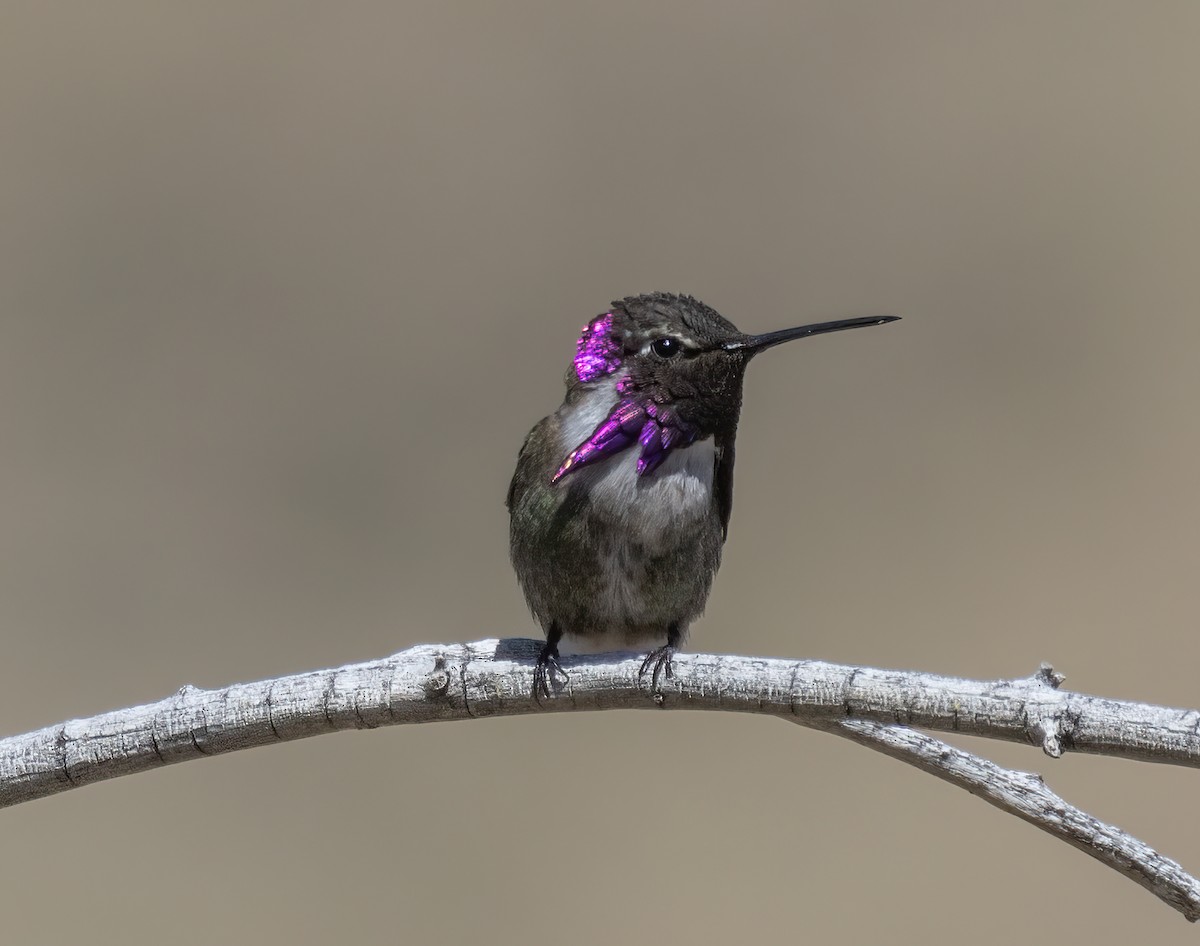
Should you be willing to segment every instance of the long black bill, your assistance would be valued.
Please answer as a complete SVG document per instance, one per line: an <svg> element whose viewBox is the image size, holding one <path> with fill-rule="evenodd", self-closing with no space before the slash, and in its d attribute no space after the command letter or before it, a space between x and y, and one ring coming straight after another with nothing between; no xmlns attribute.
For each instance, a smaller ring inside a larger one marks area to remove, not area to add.
<svg viewBox="0 0 1200 946"><path fill-rule="evenodd" d="M766 349L785 342L810 336L897 321L900 317L890 316L864 317L818 323L751 336L746 336L741 339L725 342L722 347L728 351L744 351L750 354L755 354Z"/></svg>

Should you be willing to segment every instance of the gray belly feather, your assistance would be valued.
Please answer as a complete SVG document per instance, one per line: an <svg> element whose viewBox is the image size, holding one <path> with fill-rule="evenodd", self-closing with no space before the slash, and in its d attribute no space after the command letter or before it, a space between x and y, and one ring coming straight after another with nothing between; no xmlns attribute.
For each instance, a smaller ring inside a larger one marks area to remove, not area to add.
<svg viewBox="0 0 1200 946"><path fill-rule="evenodd" d="M583 490L588 500L578 512L580 528L562 539L588 543L593 572L578 582L587 586L587 620L561 620L564 632L573 640L563 652L594 652L661 642L667 626L676 622L683 628L702 611L720 555L720 528L713 511L714 442L710 438L673 451L652 474L639 477L636 471L638 451L633 448L571 474L575 488ZM616 391L600 389L561 418L561 446L563 456L592 434L616 403Z"/></svg>

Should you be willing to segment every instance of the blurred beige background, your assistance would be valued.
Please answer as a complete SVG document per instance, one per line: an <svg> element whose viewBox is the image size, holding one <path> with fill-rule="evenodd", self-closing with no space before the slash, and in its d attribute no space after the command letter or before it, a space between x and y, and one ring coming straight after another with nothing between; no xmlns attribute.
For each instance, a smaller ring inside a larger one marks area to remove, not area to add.
<svg viewBox="0 0 1200 946"><path fill-rule="evenodd" d="M659 288L691 292L752 331L854 314L900 313L899 326L808 341L756 361L747 384L732 535L695 649L815 657L989 678L1024 674L1050 659L1086 692L1197 706L1200 526L1198 5L1183 3L704 3L12 5L0 34L0 732L12 733L172 693L381 656L417 642L535 634L509 568L504 493L524 432L557 403L578 328L616 296ZM245 942L715 942L836 935L841 942L1009 944L1020 930L1072 943L1193 942L1195 930L1140 889L1078 853L957 790L871 752L761 718L610 712L344 734L182 765L1 812L0 910L10 943ZM970 742L999 762L1042 771L1063 795L1200 871L1199 772Z"/></svg>

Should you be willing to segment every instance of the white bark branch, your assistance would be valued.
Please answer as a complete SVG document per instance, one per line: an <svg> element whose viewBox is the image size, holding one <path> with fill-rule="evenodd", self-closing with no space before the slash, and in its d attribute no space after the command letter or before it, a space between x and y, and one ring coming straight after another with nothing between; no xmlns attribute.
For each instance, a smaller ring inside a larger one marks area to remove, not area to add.
<svg viewBox="0 0 1200 946"><path fill-rule="evenodd" d="M563 659L570 680L555 698L540 706L531 698L533 662L541 642L522 640L486 640L471 644L422 645L382 660L212 690L185 687L167 699L0 740L0 808L81 785L197 757L344 729L536 712L625 708L719 709L773 715L844 736L905 761L960 786L1062 838L1132 878L1194 921L1200 916L1200 884L1177 865L1128 835L1075 809L1045 787L1038 776L1009 771L915 731L912 727L969 734L1037 745L1053 758L1071 750L1200 767L1200 711L1105 699L1059 689L1063 677L1046 666L1029 678L988 682L804 661L681 653L674 660L675 676L655 695L638 676L642 655L613 654Z"/></svg>
<svg viewBox="0 0 1200 946"><path fill-rule="evenodd" d="M848 719L823 728L914 766L958 786L1079 849L1133 880L1194 922L1200 915L1200 884L1178 864L1117 827L1101 821L1075 807L1049 789L1040 775L1006 769L930 736L896 724L884 724L868 720Z"/></svg>

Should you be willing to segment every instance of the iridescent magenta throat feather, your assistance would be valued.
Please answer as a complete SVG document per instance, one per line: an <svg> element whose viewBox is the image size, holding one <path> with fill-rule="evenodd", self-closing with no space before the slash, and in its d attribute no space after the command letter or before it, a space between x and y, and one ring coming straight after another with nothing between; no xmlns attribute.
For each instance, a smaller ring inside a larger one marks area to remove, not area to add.
<svg viewBox="0 0 1200 946"><path fill-rule="evenodd" d="M574 469L615 455L638 443L641 447L636 466L638 476L648 475L665 460L672 449L686 447L695 441L698 432L678 418L673 411L648 399L637 398L629 389L628 378L622 378L616 389L624 396L591 435L568 455L552 478L555 483ZM621 346L613 336L613 314L607 313L585 326L578 341L574 365L576 374L581 382L590 382L611 374L620 367Z"/></svg>
<svg viewBox="0 0 1200 946"><path fill-rule="evenodd" d="M574 469L615 455L637 443L642 446L636 465L637 475L642 476L649 474L663 462L673 449L689 446L696 440L697 432L685 425L668 409L650 402L646 403L627 399L619 402L588 439L578 446L568 455L552 478L552 482L556 482Z"/></svg>
<svg viewBox="0 0 1200 946"><path fill-rule="evenodd" d="M602 376L610 374L620 366L620 346L612 334L613 313L607 313L585 326L577 343L577 351L574 361L576 374L581 382L590 382Z"/></svg>

